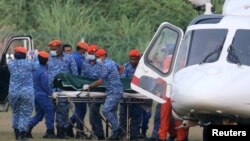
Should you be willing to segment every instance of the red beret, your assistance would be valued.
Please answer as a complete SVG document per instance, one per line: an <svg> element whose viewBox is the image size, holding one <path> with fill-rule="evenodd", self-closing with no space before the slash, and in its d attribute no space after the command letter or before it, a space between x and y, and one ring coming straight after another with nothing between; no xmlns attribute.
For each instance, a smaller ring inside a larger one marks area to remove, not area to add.
<svg viewBox="0 0 250 141"><path fill-rule="evenodd" d="M48 46L52 47L61 46L62 42L60 40L56 39L51 41L48 43Z"/></svg>
<svg viewBox="0 0 250 141"><path fill-rule="evenodd" d="M27 49L22 46L18 46L14 48L16 49L13 51L17 52L22 53L27 53Z"/></svg>
<svg viewBox="0 0 250 141"><path fill-rule="evenodd" d="M81 41L77 43L77 46L81 48L82 49L87 50L89 46L86 42L83 42Z"/></svg>
<svg viewBox="0 0 250 141"><path fill-rule="evenodd" d="M43 51L39 51L38 55L44 58L49 58L49 54L47 52Z"/></svg>
<svg viewBox="0 0 250 141"><path fill-rule="evenodd" d="M98 50L98 46L96 45L90 45L87 50L88 53L92 52L96 52Z"/></svg>
<svg viewBox="0 0 250 141"><path fill-rule="evenodd" d="M106 50L102 49L98 49L96 53L95 54L96 57L100 57L101 56L106 55Z"/></svg>
<svg viewBox="0 0 250 141"><path fill-rule="evenodd" d="M140 53L139 50L135 49L134 49L130 51L129 54L130 57L140 57Z"/></svg>

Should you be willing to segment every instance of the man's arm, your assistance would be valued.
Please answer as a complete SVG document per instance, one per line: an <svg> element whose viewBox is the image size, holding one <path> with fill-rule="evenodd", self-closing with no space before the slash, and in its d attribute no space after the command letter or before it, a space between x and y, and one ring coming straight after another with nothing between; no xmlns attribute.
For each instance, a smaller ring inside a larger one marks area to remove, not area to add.
<svg viewBox="0 0 250 141"><path fill-rule="evenodd" d="M89 88L97 87L103 84L104 81L102 79L98 79L98 80L94 82L89 85Z"/></svg>

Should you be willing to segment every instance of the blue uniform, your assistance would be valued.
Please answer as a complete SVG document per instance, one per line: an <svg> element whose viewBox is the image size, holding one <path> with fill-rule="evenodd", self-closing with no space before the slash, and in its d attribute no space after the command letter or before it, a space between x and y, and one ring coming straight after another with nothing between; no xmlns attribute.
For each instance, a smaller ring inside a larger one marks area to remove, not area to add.
<svg viewBox="0 0 250 141"><path fill-rule="evenodd" d="M29 125L32 127L39 123L43 118L45 115L45 122L47 129L54 129L54 110L52 102L49 96L51 96L52 92L52 90L48 83L48 76L46 68L46 66L42 65L40 65L39 69L33 73L33 79L35 95L35 106L36 114L31 120Z"/></svg>
<svg viewBox="0 0 250 141"><path fill-rule="evenodd" d="M64 54L61 58L54 57L50 57L48 61L48 73L49 81L49 85L51 85L55 76L60 73L71 73L75 75L79 74L78 73L77 69L77 65L76 65L75 61L72 56L68 54Z"/></svg>
<svg viewBox="0 0 250 141"><path fill-rule="evenodd" d="M136 130L137 126L134 126L133 127L133 123L136 125L138 124L136 123L140 121L142 132L142 133L146 133L146 131L148 128L148 124L151 117L151 106L145 105L148 108L142 108L137 105L136 107L133 107L130 115L134 115L136 115L132 113L141 113L141 120L137 119L137 117L133 116L131 117L131 120L135 122L133 122L131 123L133 128ZM124 68L125 68L122 74L121 75L122 78L132 78L135 72L136 68L131 65L130 62L128 62L124 64ZM122 117L126 114L122 114L124 110L124 107L123 109L119 109L121 110L121 114L120 116ZM132 130L130 130L132 134L136 132L131 129ZM125 127L126 126L121 124L121 127ZM120 120L126 120L126 118ZM127 123L125 122L120 122L123 123ZM132 118L135 117L135 119ZM134 105L136 104L131 104ZM136 135L135 133L134 135Z"/></svg>
<svg viewBox="0 0 250 141"><path fill-rule="evenodd" d="M76 127L81 130L83 130L83 126L82 121L84 121L84 118L86 114L87 106L86 108L86 103L74 103L75 105L75 109L74 113L70 118L71 123L76 123ZM78 74L78 75L82 75L81 74L83 63L85 60L85 59L82 54L78 53L80 52L74 51L76 52L72 52L74 53L72 54L77 66Z"/></svg>
<svg viewBox="0 0 250 141"><path fill-rule="evenodd" d="M63 56L59 58L55 57L50 57L47 64L48 64L48 70L49 84L51 85L55 76L60 73L70 73L70 72L75 75L78 75L77 66L72 56L67 54L64 54ZM69 124L68 119L68 114L69 110L67 98L60 97L59 99L58 97L58 103L56 111L56 122L58 127L61 128L67 128Z"/></svg>
<svg viewBox="0 0 250 141"><path fill-rule="evenodd" d="M111 123L113 133L119 130L119 126L118 119L116 113L119 102L122 97L123 92L123 88L117 68L115 62L108 58L103 61L101 69L101 75L100 79L104 81L104 84L106 88L106 94L107 94L103 108L103 114L107 120Z"/></svg>
<svg viewBox="0 0 250 141"><path fill-rule="evenodd" d="M145 134L148 128L148 124L152 114L151 115L151 110L152 104L150 105L144 106L147 108L142 108L141 123L141 125L142 133L144 132ZM147 100L151 103L152 103L152 100Z"/></svg>
<svg viewBox="0 0 250 141"><path fill-rule="evenodd" d="M32 73L36 68L36 66L34 62L28 60L22 59L18 60L14 60L9 62L8 67L10 74L9 96L9 98L8 99L12 108L13 115L12 118L13 128L19 130L19 132L27 132L31 114L32 114L33 109L34 105L34 95L33 82Z"/></svg>
<svg viewBox="0 0 250 141"><path fill-rule="evenodd" d="M101 103L91 103L89 104L90 108L90 113L89 117L91 126L94 133L98 138L103 137L104 137L104 133L102 121L101 116L99 110L100 112ZM82 72L81 75L88 78L95 79L99 79L101 74L101 65L93 61L91 61L91 62L87 60L83 62Z"/></svg>
<svg viewBox="0 0 250 141"><path fill-rule="evenodd" d="M131 119L130 126L130 138L137 138L140 132L140 127L141 119L142 109L140 105L136 104L131 104L129 107L130 111L129 115ZM124 64L124 70L121 75L122 78L132 78L135 72L136 68L137 67L133 67L130 62L128 62ZM121 128L126 129L127 120L126 116L127 118L126 104L121 103L120 106L120 124Z"/></svg>
<svg viewBox="0 0 250 141"><path fill-rule="evenodd" d="M76 63L79 76L81 74L81 70L83 63L84 59L85 59L83 55L76 51L75 50L72 54L73 57Z"/></svg>

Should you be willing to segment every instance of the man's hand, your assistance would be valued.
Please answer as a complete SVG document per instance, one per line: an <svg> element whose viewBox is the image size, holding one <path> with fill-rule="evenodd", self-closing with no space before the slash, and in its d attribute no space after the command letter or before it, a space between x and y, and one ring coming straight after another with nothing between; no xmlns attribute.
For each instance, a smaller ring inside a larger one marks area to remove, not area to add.
<svg viewBox="0 0 250 141"><path fill-rule="evenodd" d="M83 90L85 91L89 89L89 84L85 84L84 86L83 84Z"/></svg>

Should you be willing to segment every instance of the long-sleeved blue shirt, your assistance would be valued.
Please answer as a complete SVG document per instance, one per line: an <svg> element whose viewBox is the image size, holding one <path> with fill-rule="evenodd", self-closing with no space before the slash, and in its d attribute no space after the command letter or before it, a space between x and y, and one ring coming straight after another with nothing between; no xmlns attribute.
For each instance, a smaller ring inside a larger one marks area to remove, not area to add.
<svg viewBox="0 0 250 141"><path fill-rule="evenodd" d="M75 61L72 56L66 54L64 55L63 56L59 58L55 57L50 57L48 61L48 71L49 85L51 85L53 81L54 77L60 73L72 73L73 75L77 75L78 73L77 69L77 65L76 65Z"/></svg>
<svg viewBox="0 0 250 141"><path fill-rule="evenodd" d="M29 60L23 59L19 59L21 60L13 60L9 62L8 67L8 68L10 72L10 78L9 93L12 94L17 92L22 93L32 93L34 92L33 85L33 79L32 74L37 68L37 64L34 62Z"/></svg>
<svg viewBox="0 0 250 141"><path fill-rule="evenodd" d="M72 54L73 57L75 61L77 66L78 74L79 76L81 74L81 70L82 68L83 62L85 59L83 56L83 55L76 51L75 50Z"/></svg>
<svg viewBox="0 0 250 141"><path fill-rule="evenodd" d="M46 68L46 66L42 65L40 65L38 69L39 70L36 70L33 74L33 79L34 87L35 95L46 95L50 96L52 94L52 90L50 86L49 85L48 78L48 74Z"/></svg>

